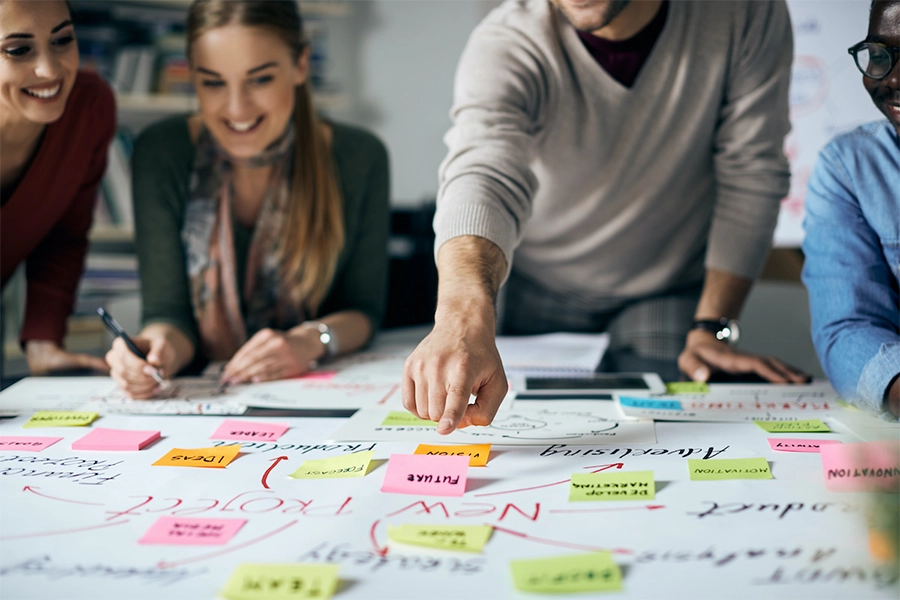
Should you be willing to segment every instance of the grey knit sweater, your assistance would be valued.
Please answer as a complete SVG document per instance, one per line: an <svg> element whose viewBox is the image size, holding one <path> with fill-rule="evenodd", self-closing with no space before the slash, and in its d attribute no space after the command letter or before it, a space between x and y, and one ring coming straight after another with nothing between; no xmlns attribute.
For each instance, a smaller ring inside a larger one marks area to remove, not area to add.
<svg viewBox="0 0 900 600"><path fill-rule="evenodd" d="M546 0L509 0L491 13L471 34L456 74L452 129L444 137L450 151L441 166L436 227L436 251L446 240L463 235L481 236L495 242L517 269L551 289L588 298L633 298L702 279L705 267L753 279L758 274L769 248L781 198L788 192L789 170L781 145L789 129L788 94L792 56L791 26L785 2L741 1L671 2L665 26L632 88L625 88L596 64L569 22Z"/></svg>

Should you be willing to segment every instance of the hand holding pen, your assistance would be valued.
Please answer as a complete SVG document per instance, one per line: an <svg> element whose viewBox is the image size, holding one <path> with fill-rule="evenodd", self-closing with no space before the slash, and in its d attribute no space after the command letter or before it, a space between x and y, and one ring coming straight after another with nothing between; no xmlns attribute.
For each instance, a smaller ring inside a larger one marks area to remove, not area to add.
<svg viewBox="0 0 900 600"><path fill-rule="evenodd" d="M97 309L107 329L121 341L114 341L113 348L107 355L107 360L111 368L111 374L123 390L131 396L149 398L168 386L168 382L162 376L158 364L153 364L152 351L150 360L138 344L147 345L147 341L139 338L135 340L130 337L116 320L101 307ZM140 379L142 374L149 376L159 385L141 385L135 379ZM122 344L127 350L121 348ZM135 361L134 357L140 360Z"/></svg>

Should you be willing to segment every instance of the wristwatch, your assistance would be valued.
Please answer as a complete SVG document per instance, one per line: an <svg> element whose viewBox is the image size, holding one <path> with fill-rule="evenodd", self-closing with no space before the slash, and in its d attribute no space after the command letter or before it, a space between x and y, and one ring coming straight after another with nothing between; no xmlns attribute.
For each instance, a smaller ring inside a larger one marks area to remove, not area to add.
<svg viewBox="0 0 900 600"><path fill-rule="evenodd" d="M717 339L724 341L730 344L734 344L738 342L740 337L740 327L738 321L734 319L722 318L715 320L694 320L690 329L700 329L714 333Z"/></svg>
<svg viewBox="0 0 900 600"><path fill-rule="evenodd" d="M332 330L328 325L320 321L305 321L302 326L316 329L319 334L319 340L324 346L326 350L325 358L331 358L335 356L339 353L339 348L337 339Z"/></svg>

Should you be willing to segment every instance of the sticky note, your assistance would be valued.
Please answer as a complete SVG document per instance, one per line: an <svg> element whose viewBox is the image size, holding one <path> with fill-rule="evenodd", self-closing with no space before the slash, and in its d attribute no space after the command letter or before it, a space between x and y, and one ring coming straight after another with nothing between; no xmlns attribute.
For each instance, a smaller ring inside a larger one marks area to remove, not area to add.
<svg viewBox="0 0 900 600"><path fill-rule="evenodd" d="M809 419L811 420L791 421L754 421L754 423L766 431L771 433L788 432L831 432L831 429L825 423L818 419Z"/></svg>
<svg viewBox="0 0 900 600"><path fill-rule="evenodd" d="M138 451L160 438L160 431L118 430L114 429L96 428L78 440L72 443L72 450L105 451Z"/></svg>
<svg viewBox="0 0 900 600"><path fill-rule="evenodd" d="M768 438L767 440L772 450L783 452L809 452L816 453L820 452L821 447L828 444L836 444L841 443L836 440L793 438Z"/></svg>
<svg viewBox="0 0 900 600"><path fill-rule="evenodd" d="M190 545L222 545L228 542L246 522L246 519L193 518L185 517L163 517L158 518L156 522L149 528L139 540L139 544Z"/></svg>
<svg viewBox="0 0 900 600"><path fill-rule="evenodd" d="M488 541L494 528L488 525L422 525L404 524L406 525L388 526L388 538L396 542L433 548L474 552L480 552Z"/></svg>
<svg viewBox="0 0 900 600"><path fill-rule="evenodd" d="M323 459L304 461L301 465L290 477L297 479L317 479L362 477L366 475L375 451L371 450Z"/></svg>
<svg viewBox="0 0 900 600"><path fill-rule="evenodd" d="M826 486L833 491L900 491L900 440L886 440L873 442L828 445L822 447L820 451Z"/></svg>
<svg viewBox="0 0 900 600"><path fill-rule="evenodd" d="M186 449L174 448L154 463L153 466L170 466L216 468L224 468L237 456L240 450L239 444L225 446L193 449Z"/></svg>
<svg viewBox="0 0 900 600"><path fill-rule="evenodd" d="M462 496L465 491L469 456L439 456L394 454L390 457L381 491L386 492L443 496Z"/></svg>
<svg viewBox="0 0 900 600"><path fill-rule="evenodd" d="M227 600L297 600L310 599L325 600L333 595L337 587L339 566L335 564L316 564L304 563L282 564L252 564L246 563L238 566L232 573L220 595Z"/></svg>
<svg viewBox="0 0 900 600"><path fill-rule="evenodd" d="M39 411L34 413L30 419L22 427L27 428L52 427L71 426L86 426L90 424L100 416L95 412L50 411Z"/></svg>
<svg viewBox="0 0 900 600"><path fill-rule="evenodd" d="M391 411L380 425L385 426L421 426L436 427L437 423L433 421L420 419L411 413L400 411Z"/></svg>
<svg viewBox="0 0 900 600"><path fill-rule="evenodd" d="M666 393L671 395L680 394L708 394L710 390L706 383L702 382L684 381L686 382L674 382L666 383Z"/></svg>
<svg viewBox="0 0 900 600"><path fill-rule="evenodd" d="M15 436L14 436L0 436L0 451L20 451L39 452L64 438L58 437Z"/></svg>
<svg viewBox="0 0 900 600"><path fill-rule="evenodd" d="M655 498L655 484L652 471L635 471L633 472L616 472L582 473L573 474L571 478L569 501L630 500L651 500Z"/></svg>
<svg viewBox="0 0 900 600"><path fill-rule="evenodd" d="M622 577L620 568L613 562L610 552L598 552L586 554L561 556L551 558L513 561L510 563L514 585L519 591L545 593L568 593L579 592L612 591L621 589Z"/></svg>
<svg viewBox="0 0 900 600"><path fill-rule="evenodd" d="M225 420L212 435L210 439L239 440L260 440L273 441L279 439L290 427L287 425L253 422L233 420Z"/></svg>
<svg viewBox="0 0 900 600"><path fill-rule="evenodd" d="M636 408L670 410L683 410L680 401L674 400L663 400L649 399L619 396L619 401L622 406Z"/></svg>
<svg viewBox="0 0 900 600"><path fill-rule="evenodd" d="M486 466L490 452L491 444L450 445L434 445L420 444L413 454L422 455L453 456L469 456L469 466Z"/></svg>
<svg viewBox="0 0 900 600"><path fill-rule="evenodd" d="M707 460L695 459L687 459L690 473L690 479L696 481L743 479L773 479L768 463L764 457L736 459L711 459Z"/></svg>
<svg viewBox="0 0 900 600"><path fill-rule="evenodd" d="M337 371L311 371L297 378L307 381L324 381L329 380L333 378L337 375Z"/></svg>

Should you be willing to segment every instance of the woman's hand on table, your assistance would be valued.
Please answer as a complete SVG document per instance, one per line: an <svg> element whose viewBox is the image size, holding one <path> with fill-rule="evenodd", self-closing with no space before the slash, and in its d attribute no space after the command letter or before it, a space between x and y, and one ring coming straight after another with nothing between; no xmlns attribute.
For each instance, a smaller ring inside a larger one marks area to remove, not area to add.
<svg viewBox="0 0 900 600"><path fill-rule="evenodd" d="M240 348L226 365L222 374L222 381L230 383L255 383L299 376L309 371L312 363L325 355L326 350L319 338L319 333L316 329L308 327L298 327L286 332L269 329L262 329L255 334Z"/></svg>
<svg viewBox="0 0 900 600"><path fill-rule="evenodd" d="M106 362L101 358L85 354L68 352L52 341L44 340L27 340L25 349L27 361L31 374L36 376L50 374L55 372L81 369L92 370L104 374L108 373L110 369Z"/></svg>

